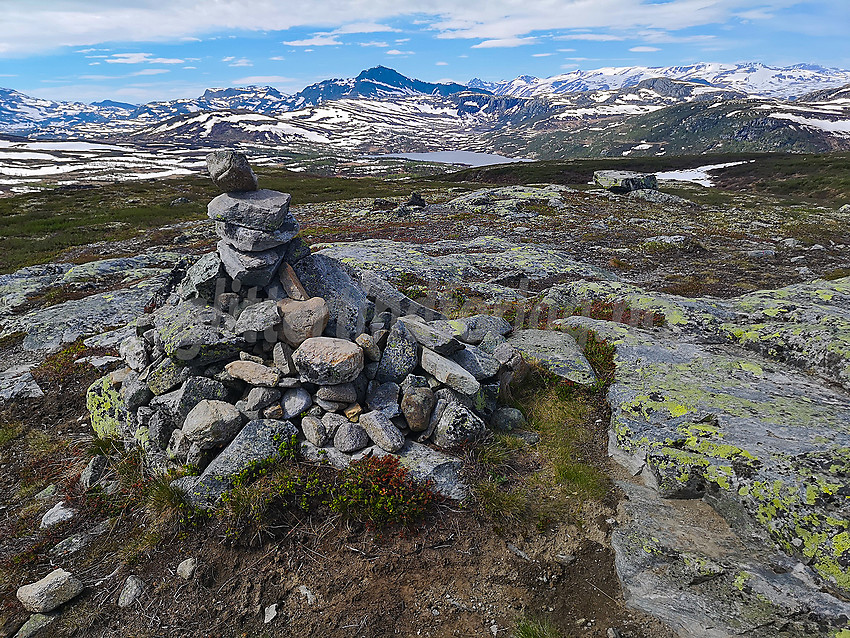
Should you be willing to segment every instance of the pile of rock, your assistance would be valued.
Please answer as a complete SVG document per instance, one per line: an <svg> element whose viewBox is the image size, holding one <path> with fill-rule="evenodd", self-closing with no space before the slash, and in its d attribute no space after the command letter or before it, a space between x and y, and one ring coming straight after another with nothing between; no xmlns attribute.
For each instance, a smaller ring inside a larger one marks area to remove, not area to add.
<svg viewBox="0 0 850 638"><path fill-rule="evenodd" d="M593 181L596 185L615 193L624 193L641 190L652 189L657 189L657 177L653 174L647 174L630 171L612 170L601 170L594 172Z"/></svg>
<svg viewBox="0 0 850 638"><path fill-rule="evenodd" d="M359 271L356 281L335 259L312 254L297 234L300 227L289 211L290 195L257 188L257 181L244 156L224 150L208 156L210 175L225 192L211 201L207 210L221 239L215 252L203 256L188 270L163 306L136 320L136 335L125 339L119 351L126 366L95 382L88 391L88 405L96 435L142 446L151 466L163 468L189 464L201 470L200 477L186 477L177 483L197 506L210 507L249 464L276 456L282 442L296 437L306 458L327 461L340 468L365 455L397 454L415 477L436 479L437 490L452 498L464 497L465 489L455 478L460 461L424 443L447 449L480 439L488 431L485 421L509 428L522 418L514 411L496 406L501 387L524 365L521 354L504 338L512 329L502 318L480 315L452 321L410 300L377 275Z"/></svg>

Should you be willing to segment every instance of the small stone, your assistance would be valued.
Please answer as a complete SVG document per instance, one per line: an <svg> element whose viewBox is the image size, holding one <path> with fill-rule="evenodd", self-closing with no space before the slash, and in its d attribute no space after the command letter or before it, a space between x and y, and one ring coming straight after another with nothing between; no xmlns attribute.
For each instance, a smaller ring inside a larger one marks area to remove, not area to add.
<svg viewBox="0 0 850 638"><path fill-rule="evenodd" d="M405 437L383 412L379 411L373 411L360 416L359 423L376 445L389 452L397 452L405 445Z"/></svg>
<svg viewBox="0 0 850 638"><path fill-rule="evenodd" d="M83 533L79 533L71 536L60 542L48 551L48 555L55 559L68 556L79 551L88 545L90 541L90 535Z"/></svg>
<svg viewBox="0 0 850 638"><path fill-rule="evenodd" d="M188 379L191 374L192 369L188 367L179 365L170 358L166 358L151 369L147 377L146 382L150 390L157 396L165 394L180 386Z"/></svg>
<svg viewBox="0 0 850 638"><path fill-rule="evenodd" d="M317 394L317 398L327 401L349 404L353 403L357 401L357 392L353 383L340 384L329 386L323 386L318 389Z"/></svg>
<svg viewBox="0 0 850 638"><path fill-rule="evenodd" d="M175 460L184 463L187 457L191 442L183 433L181 429L175 429L172 433L166 449L166 454L169 459Z"/></svg>
<svg viewBox="0 0 850 638"><path fill-rule="evenodd" d="M270 406L274 403L280 400L282 395L281 391L275 388L256 387L251 389L246 400L246 409L250 411L258 411Z"/></svg>
<svg viewBox="0 0 850 638"><path fill-rule="evenodd" d="M272 354L275 367L285 376L290 376L295 375L297 371L292 360L293 350L290 346L282 343L275 343Z"/></svg>
<svg viewBox="0 0 850 638"><path fill-rule="evenodd" d="M231 150L220 150L209 153L206 157L207 169L214 183L224 192L239 192L256 191L258 187L257 179L251 168L245 155Z"/></svg>
<svg viewBox="0 0 850 638"><path fill-rule="evenodd" d="M18 599L26 610L32 613L47 613L74 598L82 592L84 587L82 583L68 572L62 569L55 569L39 581L20 587L16 594Z"/></svg>
<svg viewBox="0 0 850 638"><path fill-rule="evenodd" d="M399 383L417 367L419 356L419 345L415 338L408 330L404 323L398 321L391 330L379 364L376 380L382 383L389 381Z"/></svg>
<svg viewBox="0 0 850 638"><path fill-rule="evenodd" d="M77 514L77 510L66 506L64 501L58 503L44 514L40 523L40 529L46 529L67 521L72 519Z"/></svg>
<svg viewBox="0 0 850 638"><path fill-rule="evenodd" d="M187 558L179 564L176 570L177 575L184 580L190 580L194 575L197 568L197 560L194 558Z"/></svg>
<svg viewBox="0 0 850 638"><path fill-rule="evenodd" d="M237 281L243 286L255 286L262 287L268 285L278 268L283 258L283 248L275 248L263 251L255 252L240 251L224 240L217 243L218 252L227 273L231 278Z"/></svg>
<svg viewBox="0 0 850 638"><path fill-rule="evenodd" d="M423 369L442 383L463 394L470 395L476 394L480 388L480 384L471 373L455 362L439 355L427 349L423 349L421 364Z"/></svg>
<svg viewBox="0 0 850 638"><path fill-rule="evenodd" d="M352 422L357 422L359 418L363 411L362 406L358 403L353 403L344 409L344 414L347 419Z"/></svg>
<svg viewBox="0 0 850 638"><path fill-rule="evenodd" d="M282 403L284 414L283 418L284 420L296 417L307 411L313 403L311 396L304 388L294 388L286 391L283 396Z"/></svg>
<svg viewBox="0 0 850 638"><path fill-rule="evenodd" d="M419 344L444 356L448 356L463 349L464 345L455 338L451 332L440 329L428 324L423 320L416 316L406 316L399 319L413 336Z"/></svg>
<svg viewBox="0 0 850 638"><path fill-rule="evenodd" d="M255 362L241 360L228 363L225 367L226 372L235 379L242 380L250 385L268 387L275 387L278 383L280 379L280 371Z"/></svg>
<svg viewBox="0 0 850 638"><path fill-rule="evenodd" d="M365 333L358 335L355 341L363 350L368 360L375 362L379 362L381 358L381 351L372 336Z"/></svg>
<svg viewBox="0 0 850 638"><path fill-rule="evenodd" d="M311 297L299 280L297 275L289 263L284 262L279 269L279 279L282 286L288 297L297 301L305 301Z"/></svg>
<svg viewBox="0 0 850 638"><path fill-rule="evenodd" d="M486 426L483 421L468 408L460 403L449 403L436 425L432 438L436 445L443 448L452 448L468 442L474 442L486 433Z"/></svg>
<svg viewBox="0 0 850 638"><path fill-rule="evenodd" d="M182 428L182 433L190 442L195 443L202 449L209 449L229 442L234 438L241 428L243 421L242 415L234 405L216 400L202 400L188 414Z"/></svg>
<svg viewBox="0 0 850 638"><path fill-rule="evenodd" d="M370 442L369 436L362 426L356 423L352 423L347 420L343 420L336 432L334 436L334 447L338 450L345 453L351 453L364 448L368 446Z"/></svg>
<svg viewBox="0 0 850 638"><path fill-rule="evenodd" d="M322 337L306 339L294 353L293 360L303 380L320 385L334 385L354 381L363 369L364 365L364 357L362 349L353 342L341 339Z"/></svg>
<svg viewBox="0 0 850 638"><path fill-rule="evenodd" d="M39 634L57 619L59 615L47 615L38 613L32 615L20 628L13 638L31 638Z"/></svg>
<svg viewBox="0 0 850 638"><path fill-rule="evenodd" d="M310 416L305 416L301 422L301 429L304 436L310 443L320 448L326 446L330 439L323 423L320 419Z"/></svg>
<svg viewBox="0 0 850 638"><path fill-rule="evenodd" d="M325 429L329 437L334 437L340 426L348 422L350 420L342 415L334 413L327 413L322 417L322 421L325 427Z"/></svg>
<svg viewBox="0 0 850 638"><path fill-rule="evenodd" d="M313 337L320 337L328 323L330 315L327 303L321 297L314 297L305 301L299 301L292 299L284 299L276 303L281 319L281 328L278 336L295 349L306 340Z"/></svg>
<svg viewBox="0 0 850 638"><path fill-rule="evenodd" d="M276 618L277 614L277 604L273 604L266 607L264 611L264 624L268 624Z"/></svg>
<svg viewBox="0 0 850 638"><path fill-rule="evenodd" d="M401 413L399 406L399 395L400 389L398 384L391 382L380 384L374 382L369 384L369 389L366 399L367 406L373 410L381 411L389 420Z"/></svg>
<svg viewBox="0 0 850 638"><path fill-rule="evenodd" d="M490 424L493 430L500 432L508 432L525 427L526 423L526 419L521 411L515 408L509 407L500 407L490 416Z"/></svg>
<svg viewBox="0 0 850 638"><path fill-rule="evenodd" d="M143 370L149 365L149 358L144 339L137 336L131 336L124 340L119 347L119 353L121 357L130 368L138 372Z"/></svg>
<svg viewBox="0 0 850 638"><path fill-rule="evenodd" d="M280 403L276 403L262 410L262 415L263 419L282 420L284 413L284 409Z"/></svg>
<svg viewBox="0 0 850 638"><path fill-rule="evenodd" d="M138 577L134 575L130 575L127 579L118 599L117 604L119 608L125 608L129 607L138 600L144 591L145 587L145 583Z"/></svg>
<svg viewBox="0 0 850 638"><path fill-rule="evenodd" d="M430 422L430 419L436 404L436 399L432 390L427 387L412 387L405 392L401 403L401 409L411 431L416 432L421 432L426 430Z"/></svg>

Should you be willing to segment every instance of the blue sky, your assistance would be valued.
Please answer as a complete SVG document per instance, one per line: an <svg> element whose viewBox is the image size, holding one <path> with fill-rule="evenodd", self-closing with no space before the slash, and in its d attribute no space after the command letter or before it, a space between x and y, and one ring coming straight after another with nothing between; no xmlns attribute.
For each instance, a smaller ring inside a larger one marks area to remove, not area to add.
<svg viewBox="0 0 850 638"><path fill-rule="evenodd" d="M850 25L850 0L450 0L167 0L0 0L0 85L44 98L86 101L112 99L136 103L198 95L207 87L268 84L290 93L322 79L354 76L362 69L381 64L422 80L509 79L522 74L546 77L575 70L614 66L665 66L702 62L761 62L779 67L803 62L845 68L850 67L847 30Z"/></svg>

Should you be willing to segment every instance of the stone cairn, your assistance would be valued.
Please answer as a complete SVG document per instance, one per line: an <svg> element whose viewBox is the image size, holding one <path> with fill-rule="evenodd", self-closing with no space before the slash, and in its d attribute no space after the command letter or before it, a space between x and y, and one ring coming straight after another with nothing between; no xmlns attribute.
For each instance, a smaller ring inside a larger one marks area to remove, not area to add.
<svg viewBox="0 0 850 638"><path fill-rule="evenodd" d="M450 321L437 312L412 301L371 271L348 271L337 261L311 251L298 235L300 225L289 211L290 194L258 189L257 179L243 154L219 150L206 157L210 176L223 193L209 202L208 211L220 239L216 251L200 257L174 286L162 306L136 320L135 334L121 342L120 353L126 367L101 378L89 388L87 399L93 427L98 437L123 439L127 445L143 447L147 464L159 470L191 464L202 473L174 481L195 506L210 508L232 484L232 480L252 464L276 457L281 442L296 437L303 457L344 468L354 459L394 453L416 479L433 479L437 493L459 500L467 491L456 475L461 461L443 452L484 437L489 425L508 428L521 417L516 410L496 406L500 388L524 365L521 354L504 339L512 328L503 318L481 315Z"/></svg>

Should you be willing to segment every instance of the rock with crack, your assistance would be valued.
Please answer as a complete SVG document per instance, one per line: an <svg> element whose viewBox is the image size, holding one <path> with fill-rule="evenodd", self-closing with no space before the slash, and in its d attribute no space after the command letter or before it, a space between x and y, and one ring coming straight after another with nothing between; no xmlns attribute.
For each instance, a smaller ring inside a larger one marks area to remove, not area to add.
<svg viewBox="0 0 850 638"><path fill-rule="evenodd" d="M348 340L325 337L317 337L305 340L293 354L293 360L296 367L303 380L320 385L336 385L353 381L360 375L364 366L364 357L362 349L356 344Z"/></svg>
<svg viewBox="0 0 850 638"><path fill-rule="evenodd" d="M243 251L236 248L223 239L217 244L218 251L227 274L234 280L247 287L257 286L262 287L268 285L275 275L284 257L285 251L280 247L254 252Z"/></svg>
<svg viewBox="0 0 850 638"><path fill-rule="evenodd" d="M559 331L529 329L516 331L509 339L509 344L519 350L526 360L536 362L550 372L560 377L581 385L591 385L597 382L596 374L573 336Z"/></svg>
<svg viewBox="0 0 850 638"><path fill-rule="evenodd" d="M320 297L314 297L307 300L301 301L290 299L284 299L276 303L281 320L280 338L293 348L297 348L307 339L314 337L321 337L330 319L330 312L327 303Z"/></svg>
<svg viewBox="0 0 850 638"><path fill-rule="evenodd" d="M484 436L487 431L485 423L471 409L460 403L449 403L437 422L435 430L432 436L434 443L440 447L448 449L453 448L465 443L474 442Z"/></svg>
<svg viewBox="0 0 850 638"><path fill-rule="evenodd" d="M220 150L209 153L206 157L206 163L209 174L214 182L224 193L233 192L245 192L256 191L258 187L257 179L249 164L245 155L231 150Z"/></svg>
<svg viewBox="0 0 850 638"><path fill-rule="evenodd" d="M421 367L440 382L465 395L476 395L482 387L479 381L469 372L457 363L439 355L427 349L423 349L421 360Z"/></svg>
<svg viewBox="0 0 850 638"><path fill-rule="evenodd" d="M373 411L360 416L359 422L361 426L366 432L371 440L382 449L388 452L398 452L405 445L405 437L385 414L379 411Z"/></svg>
<svg viewBox="0 0 850 638"><path fill-rule="evenodd" d="M83 583L63 569L55 569L42 579L33 583L22 586L17 591L17 597L26 610L35 613L47 613L78 596L84 589Z"/></svg>
<svg viewBox="0 0 850 638"><path fill-rule="evenodd" d="M290 194L263 189L258 191L239 193L225 193L214 198L208 205L208 216L215 221L227 223L252 229L271 233L277 231L286 224L292 227L297 227L297 222L291 214L289 208L291 198Z"/></svg>
<svg viewBox="0 0 850 638"><path fill-rule="evenodd" d="M259 252L286 246L297 234L300 228L298 222L292 218L286 220L281 227L271 232L249 228L226 222L216 222L215 226L217 235L238 250L248 252Z"/></svg>
<svg viewBox="0 0 850 638"><path fill-rule="evenodd" d="M181 485L177 486L185 489L187 498L194 506L208 509L214 506L225 491L231 488L233 483L244 471L260 464L272 461L280 454L281 447L297 434L297 429L289 421L267 420L254 420L247 423L232 442L217 456L191 486Z"/></svg>
<svg viewBox="0 0 850 638"><path fill-rule="evenodd" d="M595 184L610 191L622 193L642 189L657 189L657 180L655 174L646 174L629 171L609 170L594 171L593 180Z"/></svg>
<svg viewBox="0 0 850 638"><path fill-rule="evenodd" d="M235 321L230 315L222 313L214 307L189 301L173 306L165 306L154 313L155 326L166 355L180 365L205 365L226 359L238 353L243 342L233 331Z"/></svg>
<svg viewBox="0 0 850 638"><path fill-rule="evenodd" d="M214 300L219 286L222 288L221 292L225 292L222 278L224 274L222 262L217 252L211 252L200 257L187 271L185 276L178 287L178 295L185 300L199 298L208 301Z"/></svg>
<svg viewBox="0 0 850 638"><path fill-rule="evenodd" d="M390 331L377 371L376 379L379 383L390 382L399 383L416 368L419 362L419 345L414 336L402 322L397 322Z"/></svg>

